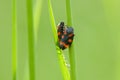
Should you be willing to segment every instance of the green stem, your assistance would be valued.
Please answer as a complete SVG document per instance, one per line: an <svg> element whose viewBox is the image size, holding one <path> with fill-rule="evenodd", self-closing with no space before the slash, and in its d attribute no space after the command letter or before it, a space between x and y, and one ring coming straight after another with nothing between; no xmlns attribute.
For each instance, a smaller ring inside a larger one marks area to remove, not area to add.
<svg viewBox="0 0 120 80"><path fill-rule="evenodd" d="M58 40L57 35L57 31L55 22L53 12L51 2L51 0L48 0L48 5L50 18L52 29L54 37L54 42L56 45L57 42L57 38Z"/></svg>
<svg viewBox="0 0 120 80"><path fill-rule="evenodd" d="M42 1L44 0L36 0L36 1L33 12L34 12L33 15L34 28L34 33L35 31L34 35L35 33L35 42L37 42L37 37L39 25L41 13L42 8L41 10L42 6Z"/></svg>
<svg viewBox="0 0 120 80"><path fill-rule="evenodd" d="M35 66L34 59L34 32L33 28L34 30L33 25L33 19L32 6L32 0L28 0L26 1L27 3L27 17L28 31L28 42L29 56L29 70L30 74L29 77L30 75L30 80L35 80L35 69L34 64Z"/></svg>
<svg viewBox="0 0 120 80"><path fill-rule="evenodd" d="M12 0L12 68L13 76L13 80L16 80L16 67L17 53L17 36L16 38L17 33L16 26L16 0Z"/></svg>
<svg viewBox="0 0 120 80"><path fill-rule="evenodd" d="M70 64L70 72L71 80L76 80L76 75L75 71L76 73L75 68L75 56L74 51L73 42L70 48L69 47L69 52Z"/></svg>
<svg viewBox="0 0 120 80"><path fill-rule="evenodd" d="M66 9L67 21L67 25L69 26L73 25L72 24L71 12L70 1L70 0L66 0Z"/></svg>
<svg viewBox="0 0 120 80"><path fill-rule="evenodd" d="M64 78L64 80L70 80L70 74L68 68L66 64L66 62L63 55L62 50L57 46L56 45L57 55L58 53L58 58L61 69L62 74Z"/></svg>
<svg viewBox="0 0 120 80"><path fill-rule="evenodd" d="M70 63L70 72L71 80L76 80L75 67L75 56L73 42L69 49L69 53ZM71 11L71 7L70 0L66 0L66 6L67 20L67 24L68 26L72 26L72 22Z"/></svg>
<svg viewBox="0 0 120 80"><path fill-rule="evenodd" d="M58 39L57 35L57 31L54 18L52 7L51 2L52 1L48 0L48 5L50 17L51 24L54 37L54 42L56 46L56 52L57 50L58 58L59 62L62 74L64 78L64 80L70 80L70 76L69 71L66 65L66 63L64 59L64 57L62 51L58 46L56 43L57 43L57 39Z"/></svg>

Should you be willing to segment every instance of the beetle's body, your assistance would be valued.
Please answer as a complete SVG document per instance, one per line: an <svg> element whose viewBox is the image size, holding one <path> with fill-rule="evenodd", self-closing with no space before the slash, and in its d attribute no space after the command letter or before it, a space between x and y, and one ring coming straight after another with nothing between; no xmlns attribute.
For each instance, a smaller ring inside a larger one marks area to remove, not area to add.
<svg viewBox="0 0 120 80"><path fill-rule="evenodd" d="M70 47L73 41L74 35L74 31L72 27L64 27L64 22L61 22L58 26L57 32L58 34L58 44L59 48L63 50L69 47L69 45Z"/></svg>

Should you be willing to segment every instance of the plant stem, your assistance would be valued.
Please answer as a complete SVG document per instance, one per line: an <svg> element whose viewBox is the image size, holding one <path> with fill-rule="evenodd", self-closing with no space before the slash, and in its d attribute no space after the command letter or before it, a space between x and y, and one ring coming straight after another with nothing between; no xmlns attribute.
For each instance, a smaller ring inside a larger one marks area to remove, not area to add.
<svg viewBox="0 0 120 80"><path fill-rule="evenodd" d="M58 53L58 58L61 69L62 74L64 78L64 80L70 80L70 74L68 68L66 64L66 62L61 49L57 46L56 45L57 55Z"/></svg>
<svg viewBox="0 0 120 80"><path fill-rule="evenodd" d="M13 76L13 80L16 80L16 68L17 64L16 66L17 54L17 39L16 34L17 36L17 31L16 26L17 28L16 23L16 0L12 0L12 68Z"/></svg>
<svg viewBox="0 0 120 80"><path fill-rule="evenodd" d="M50 18L52 29L54 37L54 42L56 45L57 42L57 38L58 40L57 35L57 31L55 22L53 12L51 2L51 0L48 0L48 5Z"/></svg>
<svg viewBox="0 0 120 80"><path fill-rule="evenodd" d="M69 52L70 64L70 72L71 80L76 80L75 67L75 56L73 42L72 44L69 48ZM67 20L67 25L70 26L72 25L72 20L71 11L71 7L70 0L66 0L66 6Z"/></svg>
<svg viewBox="0 0 120 80"><path fill-rule="evenodd" d="M28 0L26 1L27 3L27 17L28 31L28 42L29 56L29 70L30 74L29 77L30 75L30 80L35 80L35 69L34 64L35 66L34 59L34 32L33 28L34 30L33 25L33 19L32 6L32 0Z"/></svg>
<svg viewBox="0 0 120 80"><path fill-rule="evenodd" d="M33 20L34 26L34 30L35 34L34 32L35 36L35 45L37 42L37 37L39 25L41 13L42 8L41 10L43 3L42 5L43 1L44 0L36 0L36 1L33 12L34 12L33 15Z"/></svg>
<svg viewBox="0 0 120 80"><path fill-rule="evenodd" d="M74 51L73 42L70 48L69 47L69 52L70 64L70 70L71 80L76 80L76 76L75 71L76 73L75 68L75 56Z"/></svg>
<svg viewBox="0 0 120 80"><path fill-rule="evenodd" d="M52 7L51 2L52 1L48 0L48 5L50 17L50 20L51 24L54 37L54 41L56 48L57 53L59 62L61 69L62 74L64 78L64 80L70 80L70 76L69 71L66 65L66 62L65 62L63 54L61 49L58 47L57 42L58 36L57 35L57 31L54 18Z"/></svg>
<svg viewBox="0 0 120 80"><path fill-rule="evenodd" d="M69 26L73 25L72 24L71 12L70 1L70 0L66 0L66 9L67 21L67 25Z"/></svg>

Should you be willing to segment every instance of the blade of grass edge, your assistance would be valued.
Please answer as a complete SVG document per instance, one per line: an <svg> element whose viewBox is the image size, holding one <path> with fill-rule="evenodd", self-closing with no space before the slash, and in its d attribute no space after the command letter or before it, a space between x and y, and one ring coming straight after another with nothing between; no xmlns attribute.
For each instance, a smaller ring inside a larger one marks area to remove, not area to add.
<svg viewBox="0 0 120 80"><path fill-rule="evenodd" d="M29 63L29 76L30 78L28 79L33 80L35 80L35 69L34 64L35 66L34 59L34 33L33 20L33 13L32 8L33 10L32 5L32 0L26 0L27 5L26 3L27 7L26 5L27 9L27 19L28 33L28 48L29 52L28 50L29 54L29 61L28 59Z"/></svg>
<svg viewBox="0 0 120 80"><path fill-rule="evenodd" d="M74 46L74 41L70 47L69 46L69 51L70 65L70 72L71 80L76 80L75 67L75 59ZM67 24L68 26L72 26L72 22L71 11L71 7L70 0L66 0L66 10L67 20Z"/></svg>
<svg viewBox="0 0 120 80"><path fill-rule="evenodd" d="M16 72L17 62L16 64L17 60L17 35L16 37L17 33L17 28L16 23L17 25L16 20L16 0L12 0L12 68L13 80L16 80Z"/></svg>
<svg viewBox="0 0 120 80"><path fill-rule="evenodd" d="M54 18L52 7L51 2L52 1L48 0L48 6L49 10L50 20L51 24L54 37L54 43L55 43L58 56L58 58L61 69L62 74L64 78L64 80L70 80L70 76L67 66L66 66L64 58L62 54L63 54L61 49L58 49L60 48L56 45L57 41L57 31Z"/></svg>
<svg viewBox="0 0 120 80"><path fill-rule="evenodd" d="M54 18L53 12L51 4L51 2L52 1L48 0L48 5L50 18L52 29L54 37L54 41L56 45L57 39L57 31Z"/></svg>

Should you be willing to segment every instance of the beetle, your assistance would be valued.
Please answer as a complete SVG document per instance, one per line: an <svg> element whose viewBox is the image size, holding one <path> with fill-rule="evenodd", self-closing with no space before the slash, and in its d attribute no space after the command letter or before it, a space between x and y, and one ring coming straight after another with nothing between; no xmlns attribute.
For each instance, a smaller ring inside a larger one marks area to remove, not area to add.
<svg viewBox="0 0 120 80"><path fill-rule="evenodd" d="M71 27L66 26L65 27L64 22L60 22L57 26L58 42L58 44L59 48L63 50L69 47L69 45L70 47L72 43L74 38L74 29Z"/></svg>
<svg viewBox="0 0 120 80"><path fill-rule="evenodd" d="M64 32L62 36L60 41L59 42L59 48L63 50L69 47L69 45L70 47L72 43L74 38L74 29L71 27L67 27Z"/></svg>
<svg viewBox="0 0 120 80"><path fill-rule="evenodd" d="M57 26L57 31L58 37L58 41L60 41L62 36L64 33L64 28L65 30L64 23L65 22L60 22Z"/></svg>

